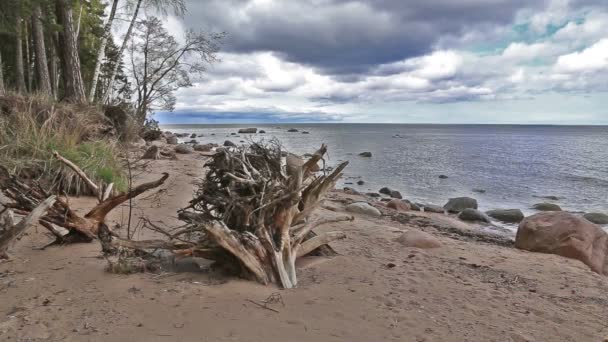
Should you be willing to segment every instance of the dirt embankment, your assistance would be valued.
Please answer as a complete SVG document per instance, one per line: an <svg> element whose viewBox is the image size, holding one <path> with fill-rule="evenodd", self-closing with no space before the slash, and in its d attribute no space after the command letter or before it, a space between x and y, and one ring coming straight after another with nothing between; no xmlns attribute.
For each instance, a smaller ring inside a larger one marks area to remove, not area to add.
<svg viewBox="0 0 608 342"><path fill-rule="evenodd" d="M50 242L43 229L32 230L11 251L14 260L0 264L0 340L86 341L456 341L603 341L608 335L608 278L593 273L580 262L550 255L528 253L468 235L453 232L467 227L453 227L441 217L401 215L396 217L370 218L358 215L355 221L328 225L324 230L344 230L349 237L332 245L340 255L332 259L308 258L299 267L299 289L284 291L233 278L225 278L208 270L207 264L179 266L201 268L197 273L116 275L104 272L105 260L99 259L100 245L95 243L49 248L43 251L32 249ZM175 212L192 198L192 184L202 172L203 156L187 155L175 161L161 160L152 162L137 182L156 179L163 170L171 174L160 195L148 194L135 201L133 223L142 215L169 225L178 225ZM405 230L422 230L435 236L443 247L425 250L405 247L396 240ZM337 215L344 207L345 195L333 193L327 205L338 211L323 209L317 215ZM123 206L112 212L111 225L126 224L127 207ZM79 208L89 208L93 199L73 199ZM258 306L268 298L271 310ZM148 233L138 232L134 238L143 238Z"/></svg>

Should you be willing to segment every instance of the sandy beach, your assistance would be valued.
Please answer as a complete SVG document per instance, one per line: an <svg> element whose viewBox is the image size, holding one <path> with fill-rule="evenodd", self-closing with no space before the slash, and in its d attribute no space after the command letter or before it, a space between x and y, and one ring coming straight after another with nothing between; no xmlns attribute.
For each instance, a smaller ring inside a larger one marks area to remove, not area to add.
<svg viewBox="0 0 608 342"><path fill-rule="evenodd" d="M340 229L347 233L347 239L331 244L340 255L332 258L308 257L299 266L300 283L297 289L283 290L217 274L201 263L199 272L121 275L105 273L99 244L94 242L36 250L50 241L43 228L32 229L11 249L12 261L0 263L0 340L8 341L398 341L604 341L608 336L608 279L591 271L580 262L552 255L525 252L481 238L475 228L441 214L410 212L400 214L384 207L381 219L357 215L355 221L326 225L322 230ZM141 216L170 225L180 225L175 212L192 198L192 185L203 172L205 156L196 153L169 160L152 161L138 177L137 182L157 178L162 170L171 173L165 186L134 201L133 223ZM396 240L405 231L423 231L439 239L442 247L430 249L405 247ZM316 215L336 215L344 210L346 204L363 198L334 191ZM118 231L123 235L128 209L124 204L109 216L110 226L123 225ZM85 208L95 201L88 198L76 198L71 201L76 208ZM137 232L135 239L152 237L149 232ZM270 298L266 307L259 305Z"/></svg>

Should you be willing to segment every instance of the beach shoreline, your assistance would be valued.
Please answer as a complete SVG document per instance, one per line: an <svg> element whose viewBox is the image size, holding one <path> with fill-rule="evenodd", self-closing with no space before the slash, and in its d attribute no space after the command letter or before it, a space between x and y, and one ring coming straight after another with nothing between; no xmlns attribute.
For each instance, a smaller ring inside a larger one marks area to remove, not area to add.
<svg viewBox="0 0 608 342"><path fill-rule="evenodd" d="M48 243L48 238L42 229L32 230L10 251L15 260L0 264L0 311L7 315L0 320L0 339L63 340L69 341L142 340L282 341L286 340L361 341L383 340L408 341L600 341L608 335L604 320L608 281L578 261L557 256L525 252L500 244L500 240L484 240L476 228L445 215L419 212L400 213L378 205L384 216L377 217L355 214L355 221L331 224L321 230L344 230L348 238L331 244L339 255L332 258L309 257L299 265L299 287L293 290L283 290L213 273L204 264L199 272L119 275L105 273L98 243L57 246L41 251L32 249ZM154 179L163 171L170 172L162 200L149 195L135 200L136 217L143 215L167 225L177 225L176 212L192 198L193 184L204 173L205 153L178 155L177 160L152 160L143 173L138 173L137 183ZM331 216L344 212L346 204L367 198L334 190L316 215ZM426 249L404 246L396 239L407 231L427 233L440 242L441 248ZM280 295L284 304L274 304L271 311L252 305L250 300L261 302L276 293ZM111 213L109 221L113 227L122 223L119 233L124 234L125 205ZM81 197L71 200L77 210L88 207L93 199ZM139 239L154 237L141 230L134 238Z"/></svg>

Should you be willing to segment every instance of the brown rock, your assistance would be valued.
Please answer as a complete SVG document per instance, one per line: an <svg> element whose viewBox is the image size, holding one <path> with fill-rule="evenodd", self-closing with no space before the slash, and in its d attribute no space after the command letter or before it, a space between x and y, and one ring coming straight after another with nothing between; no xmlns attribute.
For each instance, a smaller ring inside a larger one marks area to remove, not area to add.
<svg viewBox="0 0 608 342"><path fill-rule="evenodd" d="M391 199L386 205L386 207L399 211L409 211L411 208L410 204L398 199Z"/></svg>
<svg viewBox="0 0 608 342"><path fill-rule="evenodd" d="M149 159L156 160L160 159L160 151L159 147L155 145L151 145L142 156L142 159Z"/></svg>
<svg viewBox="0 0 608 342"><path fill-rule="evenodd" d="M427 233L417 230L410 230L405 232L395 240L406 247L413 247L417 248L426 249L437 248L442 246L441 242L433 236Z"/></svg>
<svg viewBox="0 0 608 342"><path fill-rule="evenodd" d="M565 212L544 212L526 218L520 224L516 236L515 247L529 251L554 254L582 261L596 273L608 275L608 234L598 226L581 217Z"/></svg>

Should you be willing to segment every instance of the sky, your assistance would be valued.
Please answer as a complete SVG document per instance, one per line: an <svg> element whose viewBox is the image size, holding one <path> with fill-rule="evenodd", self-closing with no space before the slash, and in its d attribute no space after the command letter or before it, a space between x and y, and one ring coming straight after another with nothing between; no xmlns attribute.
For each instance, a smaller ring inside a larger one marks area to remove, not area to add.
<svg viewBox="0 0 608 342"><path fill-rule="evenodd" d="M608 0L275 0L187 0L188 13L180 18L170 15L163 21L171 34L181 37L187 29L227 33L219 57L221 61L209 66L206 73L193 77L193 87L178 90L176 110L171 113L157 112L154 117L162 123L353 122L376 123L589 124L608 124Z"/></svg>

